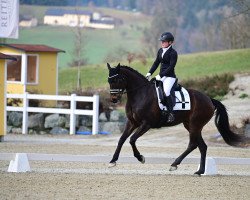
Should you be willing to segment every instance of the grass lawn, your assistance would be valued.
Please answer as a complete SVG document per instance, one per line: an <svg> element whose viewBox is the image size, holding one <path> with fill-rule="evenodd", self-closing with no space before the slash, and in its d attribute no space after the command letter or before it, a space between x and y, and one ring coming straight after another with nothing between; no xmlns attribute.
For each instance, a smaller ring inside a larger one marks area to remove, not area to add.
<svg viewBox="0 0 250 200"><path fill-rule="evenodd" d="M189 79L202 78L207 76L218 75L226 73L233 73L250 72L250 49L241 49L239 50L234 50L222 51L199 53L189 54L183 55L179 55L178 62L176 68L176 73L180 81ZM108 88L107 78L108 74L108 71L105 63L101 65L95 65L84 67L83 66L81 70L82 86L84 88ZM59 92L73 91L76 87L77 77L77 68L68 68L60 70L59 75ZM134 62L129 65L144 75L146 74L154 59L149 59L146 66L144 66L139 62ZM121 62L122 65L128 65L125 60L125 62ZM117 65L119 63L115 63L113 66ZM156 71L153 75L157 75Z"/></svg>

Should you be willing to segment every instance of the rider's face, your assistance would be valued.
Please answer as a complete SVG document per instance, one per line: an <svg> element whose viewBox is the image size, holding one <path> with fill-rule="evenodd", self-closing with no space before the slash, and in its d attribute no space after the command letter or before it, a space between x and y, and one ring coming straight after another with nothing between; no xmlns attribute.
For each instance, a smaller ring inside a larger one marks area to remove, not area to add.
<svg viewBox="0 0 250 200"><path fill-rule="evenodd" d="M161 44L162 48L166 48L170 46L172 44L171 40L170 42L166 41L161 41Z"/></svg>

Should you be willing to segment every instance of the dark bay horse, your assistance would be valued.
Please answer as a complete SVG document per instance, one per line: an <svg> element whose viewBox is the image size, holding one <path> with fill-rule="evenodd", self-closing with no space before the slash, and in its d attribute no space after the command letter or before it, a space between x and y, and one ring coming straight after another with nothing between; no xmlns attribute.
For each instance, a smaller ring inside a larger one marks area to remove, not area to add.
<svg viewBox="0 0 250 200"><path fill-rule="evenodd" d="M202 137L202 129L210 120L213 116L216 109L215 125L216 124L218 130L227 144L234 146L240 146L242 142L246 142L246 138L241 135L236 134L231 131L229 127L229 122L227 112L224 105L219 101L211 98L200 92L194 90L188 89L190 95L191 105L191 110L179 111L175 111L175 122L169 123L161 120L161 112L158 105L158 102L154 84L146 79L144 76L135 70L127 66L120 66L120 64L113 68L108 64L107 64L109 71L108 81L110 85L110 98L113 103L117 103L120 99L123 93L127 92L126 113L128 119L124 131L119 140L118 145L111 161L110 162L110 166L115 166L119 156L122 147L127 138L131 135L130 140L134 155L141 163L145 162L144 156L140 154L136 146L137 139L152 128L158 128L166 126L174 126L183 122L184 127L188 130L190 140L187 148L172 164L170 170L176 170L177 167L188 154L198 147L201 155L199 170L194 173L199 175L204 174L206 158L207 146Z"/></svg>

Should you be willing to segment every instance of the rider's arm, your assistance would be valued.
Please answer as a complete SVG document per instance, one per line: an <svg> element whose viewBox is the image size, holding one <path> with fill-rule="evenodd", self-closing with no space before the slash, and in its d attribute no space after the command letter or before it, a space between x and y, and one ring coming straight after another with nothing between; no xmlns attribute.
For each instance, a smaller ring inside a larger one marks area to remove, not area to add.
<svg viewBox="0 0 250 200"><path fill-rule="evenodd" d="M158 50L157 56L150 70L149 69L149 73L153 74L158 67L160 63L160 59L158 58L160 58L159 53L160 50Z"/></svg>

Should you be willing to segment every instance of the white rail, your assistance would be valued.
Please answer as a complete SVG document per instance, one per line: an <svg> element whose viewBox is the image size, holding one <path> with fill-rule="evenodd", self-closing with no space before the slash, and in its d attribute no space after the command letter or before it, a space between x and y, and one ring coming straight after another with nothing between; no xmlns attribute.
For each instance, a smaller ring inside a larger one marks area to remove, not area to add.
<svg viewBox="0 0 250 200"><path fill-rule="evenodd" d="M22 99L23 101L23 106L19 107L7 106L6 110L9 111L16 111L23 112L22 134L26 134L28 131L28 113L30 112L41 113L48 113L69 114L70 116L70 134L75 134L75 119L76 121L75 115L88 115L92 116L92 134L96 134L98 133L98 129L99 107L99 96L97 95L93 95L93 97L80 96L76 96L76 94L72 94L71 96L55 95L42 95L23 93L25 94L7 94L7 98L11 98ZM66 101L70 101L70 109L55 108L33 107L29 107L29 100L32 100L45 100ZM76 109L76 102L93 102L93 110L86 110Z"/></svg>

